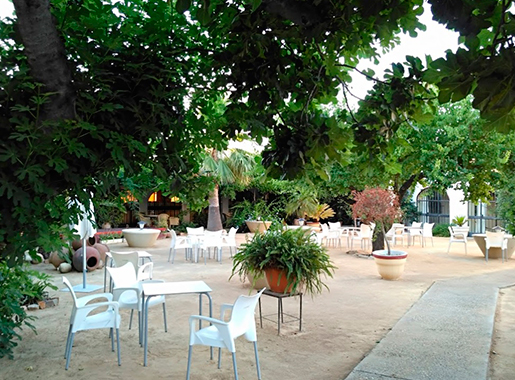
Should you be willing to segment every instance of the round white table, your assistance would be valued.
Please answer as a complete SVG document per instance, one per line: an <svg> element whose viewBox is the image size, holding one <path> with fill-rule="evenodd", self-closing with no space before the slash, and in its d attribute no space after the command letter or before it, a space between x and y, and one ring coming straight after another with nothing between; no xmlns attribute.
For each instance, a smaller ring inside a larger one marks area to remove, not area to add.
<svg viewBox="0 0 515 380"><path fill-rule="evenodd" d="M142 247L140 248L152 247L155 243L161 231L159 229L145 228L141 229L137 228L131 228L127 229L123 229L122 232L125 239L130 247Z"/></svg>

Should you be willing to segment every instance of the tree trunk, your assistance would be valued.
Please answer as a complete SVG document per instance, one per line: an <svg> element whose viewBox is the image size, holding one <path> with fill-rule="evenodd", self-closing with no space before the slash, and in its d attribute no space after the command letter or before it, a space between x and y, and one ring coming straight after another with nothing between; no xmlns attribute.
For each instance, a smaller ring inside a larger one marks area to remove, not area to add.
<svg viewBox="0 0 515 380"><path fill-rule="evenodd" d="M385 249L384 239L384 235L382 230L381 229L375 233L374 236L372 244L372 251Z"/></svg>
<svg viewBox="0 0 515 380"><path fill-rule="evenodd" d="M30 72L35 81L43 84L43 93L52 93L48 101L42 105L41 120L51 120L74 119L76 115L75 110L75 92L72 82L72 76L67 61L64 44L56 28L55 20L50 11L50 0L13 0L17 18L17 28L22 41L31 71Z"/></svg>
<svg viewBox="0 0 515 380"><path fill-rule="evenodd" d="M219 186L220 185L216 184L214 190L210 193L209 198L209 204L208 217L207 230L212 231L218 231L223 229L219 204Z"/></svg>

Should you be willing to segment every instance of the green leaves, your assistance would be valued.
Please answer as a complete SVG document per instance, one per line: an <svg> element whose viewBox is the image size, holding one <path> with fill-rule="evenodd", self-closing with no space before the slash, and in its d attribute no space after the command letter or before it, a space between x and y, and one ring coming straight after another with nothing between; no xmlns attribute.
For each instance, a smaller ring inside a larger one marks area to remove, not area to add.
<svg viewBox="0 0 515 380"><path fill-rule="evenodd" d="M190 9L191 5L191 0L177 0L176 3L175 8L177 12L182 14L183 13Z"/></svg>

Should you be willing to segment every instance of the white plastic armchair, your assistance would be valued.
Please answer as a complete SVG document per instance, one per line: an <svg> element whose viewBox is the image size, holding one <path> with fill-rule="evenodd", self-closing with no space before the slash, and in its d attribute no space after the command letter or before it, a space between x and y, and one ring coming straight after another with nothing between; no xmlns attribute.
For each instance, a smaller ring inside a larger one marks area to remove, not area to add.
<svg viewBox="0 0 515 380"><path fill-rule="evenodd" d="M485 259L488 263L489 249L492 248L501 248L502 262L504 262L507 248L507 240L505 236L504 232L500 231L501 232L494 232L486 231L485 244Z"/></svg>
<svg viewBox="0 0 515 380"><path fill-rule="evenodd" d="M423 242L424 246L426 244L425 241L428 238L430 238L432 243L432 246L434 246L433 236L433 232L432 231L435 223L425 223L423 224L422 235Z"/></svg>
<svg viewBox="0 0 515 380"><path fill-rule="evenodd" d="M402 244L404 243L404 234L403 236L404 230L404 224L400 223L393 223L391 228L389 230L385 235L385 239L392 242L393 245L396 245L398 240L401 240Z"/></svg>
<svg viewBox="0 0 515 380"><path fill-rule="evenodd" d="M138 311L138 323L140 343L141 343L142 333L142 320L141 316L142 310L142 289L141 282L137 278L132 263L129 262L121 267L106 268L108 271L114 283L113 294L114 300L118 302L120 309L127 309L131 310L129 325L129 329L131 329L134 309ZM149 307L156 305L162 304L164 321L165 333L167 330L166 313L165 300L164 296L150 298L149 303ZM148 280L144 283L161 282L165 282L160 280Z"/></svg>
<svg viewBox="0 0 515 380"><path fill-rule="evenodd" d="M178 249L185 249L185 259L188 259L188 254L192 252L193 246L188 238L183 236L177 236L176 232L172 229L170 232L171 241L170 244L168 260L170 263L170 258L173 265L177 248Z"/></svg>
<svg viewBox="0 0 515 380"><path fill-rule="evenodd" d="M409 235L408 240L409 238L414 246L415 240L418 237L420 241L421 246L423 246L422 233L422 223L420 222L413 222L410 229L409 230Z"/></svg>
<svg viewBox="0 0 515 380"><path fill-rule="evenodd" d="M222 263L222 245L223 243L222 238L223 230L215 231L210 231L206 230L202 239L199 244L199 249L202 253L204 257L205 265L207 262L207 256L210 256L210 251L212 247L216 253L215 255L220 264Z"/></svg>
<svg viewBox="0 0 515 380"><path fill-rule="evenodd" d="M353 233L350 238L351 244L351 248L352 250L354 240L360 240L362 250L367 248L369 243L371 244L372 241L373 229L370 225L362 223L360 226L360 230Z"/></svg>
<svg viewBox="0 0 515 380"><path fill-rule="evenodd" d="M240 295L233 305L226 304L222 305L220 319L211 318L206 316L194 315L189 317L190 330L187 373L186 379L189 380L190 376L192 349L193 345L201 345L219 348L218 359L218 368L221 368L221 349L226 348L231 352L235 379L238 380L238 377L235 352L235 339L243 335L248 341L253 342L255 355L258 379L261 379L261 374L257 346L257 340L256 325L254 315L259 298L266 288L264 288L253 296ZM197 321L205 321L211 324L211 326L196 330ZM225 312L232 309L231 317L228 322L224 322Z"/></svg>
<svg viewBox="0 0 515 380"><path fill-rule="evenodd" d="M228 247L230 251L230 255L232 258L233 254L233 247L236 254L237 250L236 235L238 228L233 227L232 226L227 235L222 237L222 246L221 244L222 250L224 247Z"/></svg>
<svg viewBox="0 0 515 380"><path fill-rule="evenodd" d="M464 243L465 247L465 252L467 256L467 236L465 233L461 232L454 232L453 228L450 225L448 228L450 234L450 238L448 248L447 254L449 254L450 248L452 243Z"/></svg>
<svg viewBox="0 0 515 380"><path fill-rule="evenodd" d="M113 295L109 293L94 294L78 298L77 297L71 284L67 278L63 276L63 282L69 290L73 300L73 305L64 356L66 360L65 370L69 368L70 359L75 335L78 331L106 328L110 328L111 346L112 351L114 351L114 330L116 330L118 365L121 365L119 332L120 318L118 302L113 301ZM100 299L105 299L105 302L88 303ZM99 308L104 310L99 312Z"/></svg>
<svg viewBox="0 0 515 380"><path fill-rule="evenodd" d="M137 251L127 252L119 252L111 251L110 253L115 266L117 267L121 267L129 262L133 264L133 267L138 280L152 279L153 273L153 266L152 262L147 263L140 265L139 263L140 259Z"/></svg>

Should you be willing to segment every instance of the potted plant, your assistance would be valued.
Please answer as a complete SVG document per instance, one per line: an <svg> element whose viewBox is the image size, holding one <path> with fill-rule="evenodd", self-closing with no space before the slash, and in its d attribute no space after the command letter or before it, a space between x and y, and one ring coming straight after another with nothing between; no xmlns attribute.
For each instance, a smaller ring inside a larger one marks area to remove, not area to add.
<svg viewBox="0 0 515 380"><path fill-rule="evenodd" d="M241 245L239 251L233 258L233 265L231 277L237 275L243 280L250 275L254 278L253 285L262 275L266 276L270 290L282 293L295 293L301 291L312 295L320 293L326 285L323 281L323 277L332 277L335 268L325 248L313 241L310 233L300 229L291 229L285 230L273 227L265 233L255 235L253 239Z"/></svg>
<svg viewBox="0 0 515 380"><path fill-rule="evenodd" d="M255 202L245 200L232 208L236 212L234 213L242 216L250 232L254 233L258 232L262 233L269 229L275 219L272 205L268 205L263 199Z"/></svg>
<svg viewBox="0 0 515 380"><path fill-rule="evenodd" d="M397 195L391 191L379 188L368 188L360 192L353 191L353 197L355 202L352 206L353 218L360 218L362 223L369 223L374 222L380 229L382 233L381 241L384 241L385 232L395 220L401 218L401 210ZM388 280L393 280L397 279L402 275L407 256L407 252L398 250L391 250L388 240L386 240L387 249L375 250L372 253L381 277Z"/></svg>
<svg viewBox="0 0 515 380"><path fill-rule="evenodd" d="M465 216L457 216L450 222L453 224L452 228L455 233L462 233L466 236L467 236L469 232L469 228L466 224L468 221Z"/></svg>
<svg viewBox="0 0 515 380"><path fill-rule="evenodd" d="M319 227L320 225L320 220L322 219L326 219L331 217L334 216L335 212L334 211L329 205L324 203L325 204L318 204L314 210L306 215L313 220L307 224L315 227Z"/></svg>

